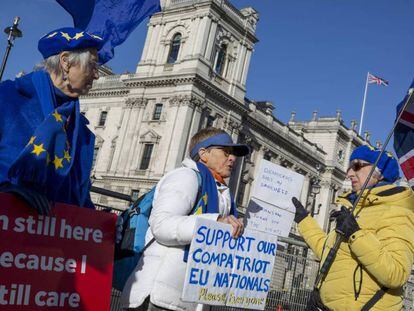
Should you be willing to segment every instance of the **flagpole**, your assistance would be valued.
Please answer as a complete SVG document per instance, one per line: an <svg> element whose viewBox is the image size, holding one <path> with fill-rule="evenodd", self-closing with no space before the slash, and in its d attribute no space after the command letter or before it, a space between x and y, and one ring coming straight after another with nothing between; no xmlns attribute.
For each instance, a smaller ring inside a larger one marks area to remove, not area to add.
<svg viewBox="0 0 414 311"><path fill-rule="evenodd" d="M365 88L363 101L361 115L360 121L359 130L358 134L361 135L362 128L363 124L364 113L366 100L368 84L368 80L369 72L367 72L366 83Z"/></svg>

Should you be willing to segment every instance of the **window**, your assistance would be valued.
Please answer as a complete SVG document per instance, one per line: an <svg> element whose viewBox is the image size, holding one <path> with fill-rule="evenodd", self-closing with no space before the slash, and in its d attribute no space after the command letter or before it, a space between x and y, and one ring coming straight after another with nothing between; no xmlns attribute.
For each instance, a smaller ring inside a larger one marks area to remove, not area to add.
<svg viewBox="0 0 414 311"><path fill-rule="evenodd" d="M170 49L167 61L168 64L173 64L177 61L181 43L181 35L182 34L178 33L176 34L175 34L171 42Z"/></svg>
<svg viewBox="0 0 414 311"><path fill-rule="evenodd" d="M100 117L99 121L98 126L104 126L106 122L107 116L107 111L102 111L100 115Z"/></svg>
<svg viewBox="0 0 414 311"><path fill-rule="evenodd" d="M134 189L132 190L131 191L131 199L134 203L139 197L139 192L141 191Z"/></svg>
<svg viewBox="0 0 414 311"><path fill-rule="evenodd" d="M93 159L92 164L92 168L94 168L96 163L96 161L99 151L100 147L96 146L94 148Z"/></svg>
<svg viewBox="0 0 414 311"><path fill-rule="evenodd" d="M207 118L206 124L206 128L213 127L215 119L217 119L214 116L210 115Z"/></svg>
<svg viewBox="0 0 414 311"><path fill-rule="evenodd" d="M339 163L343 163L344 157L344 153L342 149L341 148L338 152L337 157L337 159Z"/></svg>
<svg viewBox="0 0 414 311"><path fill-rule="evenodd" d="M145 144L144 147L143 155L141 161L140 167L139 168L140 170L144 170L148 169L151 157L152 152L153 150L154 144Z"/></svg>
<svg viewBox="0 0 414 311"><path fill-rule="evenodd" d="M335 204L336 198L337 198L337 194L338 190L337 189L333 189L331 196L331 204Z"/></svg>
<svg viewBox="0 0 414 311"><path fill-rule="evenodd" d="M216 53L216 58L215 62L214 71L219 75L223 75L224 71L225 63L226 60L227 46L226 44L221 44L218 49Z"/></svg>
<svg viewBox="0 0 414 311"><path fill-rule="evenodd" d="M163 104L161 103L157 103L155 106L153 116L153 118L151 119L156 120L160 120L162 110L163 106Z"/></svg>
<svg viewBox="0 0 414 311"><path fill-rule="evenodd" d="M246 187L246 183L242 181L241 181L239 185L239 187L237 197L237 205L242 206L245 193Z"/></svg>

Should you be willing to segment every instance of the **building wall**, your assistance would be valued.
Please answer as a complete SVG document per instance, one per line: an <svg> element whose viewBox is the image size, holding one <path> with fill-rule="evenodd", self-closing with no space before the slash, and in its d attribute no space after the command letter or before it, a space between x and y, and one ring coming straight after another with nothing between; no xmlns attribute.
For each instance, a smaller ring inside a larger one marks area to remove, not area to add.
<svg viewBox="0 0 414 311"><path fill-rule="evenodd" d="M164 3L163 12L154 14L149 23L146 41L136 72L132 74L103 76L97 81L89 94L81 99L81 109L90 121L90 127L97 137L96 149L97 155L92 174L95 186L99 186L128 194L135 190L145 193L167 172L180 165L187 153L187 149L191 136L205 126L212 125L226 130L235 140L251 145L252 152L249 157L240 160L230 182L241 211L245 211L260 161L264 158L305 175L305 182L300 200L314 213L319 223L327 229L332 198L344 185L346 161L353 146L363 143L353 130L347 129L338 117L299 122L292 120L286 125L273 116L273 103L246 99L246 81L254 45L258 40L254 34L259 14L252 8L237 10L228 1L214 0L169 0ZM173 38L177 33L181 34L180 48L175 62L168 63ZM139 169L146 144L154 145L148 169ZM94 195L95 202L124 209L126 203ZM217 72L219 49L224 44L227 48L222 72ZM160 120L153 120L155 104L163 104ZM99 127L99 118L103 111L108 113L105 125ZM344 158L340 162L337 157L339 150L343 150ZM319 185L320 193L314 193Z"/></svg>

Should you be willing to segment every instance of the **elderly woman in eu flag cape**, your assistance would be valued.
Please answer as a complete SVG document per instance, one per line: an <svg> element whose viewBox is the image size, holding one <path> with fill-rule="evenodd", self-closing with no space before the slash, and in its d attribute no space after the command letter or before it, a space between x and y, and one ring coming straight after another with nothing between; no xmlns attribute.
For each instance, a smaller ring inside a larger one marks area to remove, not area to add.
<svg viewBox="0 0 414 311"><path fill-rule="evenodd" d="M63 28L50 32L39 40L38 48L44 58L42 69L26 75L13 81L8 80L0 84L0 192L15 193L41 214L47 214L49 210L49 202L59 202L93 208L89 193L90 187L90 175L94 146L94 136L87 127L88 121L80 112L78 97L87 93L92 86L93 80L98 78L97 66L99 49L103 46L103 40L99 37L76 28Z"/></svg>

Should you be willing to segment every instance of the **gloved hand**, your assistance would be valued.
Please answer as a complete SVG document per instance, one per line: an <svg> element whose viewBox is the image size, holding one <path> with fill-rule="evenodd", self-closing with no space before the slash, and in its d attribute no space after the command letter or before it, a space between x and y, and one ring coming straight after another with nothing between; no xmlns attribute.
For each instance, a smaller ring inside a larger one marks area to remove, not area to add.
<svg viewBox="0 0 414 311"><path fill-rule="evenodd" d="M301 222L302 220L308 216L309 212L307 211L306 210L301 203L296 197L293 197L292 199L292 203L293 203L296 209L294 220L297 224Z"/></svg>
<svg viewBox="0 0 414 311"><path fill-rule="evenodd" d="M115 243L118 244L122 241L123 223L124 223L123 218L120 214L119 216L118 214L116 224L115 239Z"/></svg>
<svg viewBox="0 0 414 311"><path fill-rule="evenodd" d="M320 295L318 290L313 290L315 291L312 291L310 298L306 306L306 307L305 311L329 311L329 309L325 306L324 305L321 300Z"/></svg>
<svg viewBox="0 0 414 311"><path fill-rule="evenodd" d="M355 218L348 209L344 206L342 206L340 210L341 211L336 211L331 214L331 218L336 218L336 232L337 232L342 235L348 240L352 234L359 230L360 230L360 228Z"/></svg>
<svg viewBox="0 0 414 311"><path fill-rule="evenodd" d="M50 204L46 196L34 190L28 188L21 185L14 185L9 182L5 182L0 184L0 192L9 193L13 194L24 200L26 204L27 204L34 209L41 215L49 215L51 210Z"/></svg>

